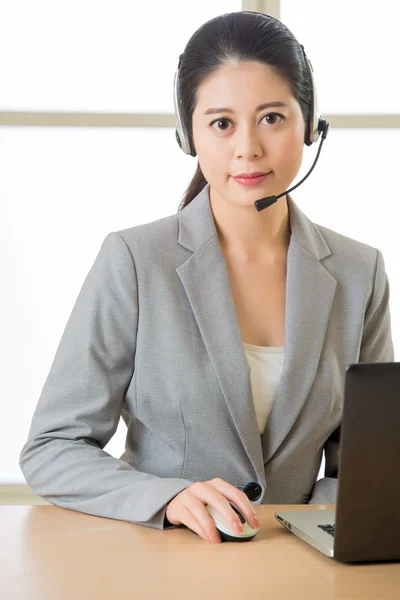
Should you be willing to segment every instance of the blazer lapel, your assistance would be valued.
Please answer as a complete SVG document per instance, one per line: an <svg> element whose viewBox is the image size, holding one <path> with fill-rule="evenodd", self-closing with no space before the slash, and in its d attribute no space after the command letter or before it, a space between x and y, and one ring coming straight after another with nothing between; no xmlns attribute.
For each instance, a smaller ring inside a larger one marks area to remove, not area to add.
<svg viewBox="0 0 400 600"><path fill-rule="evenodd" d="M285 349L283 369L280 382L273 407L261 438L264 463L268 462L289 434L307 398L315 377L328 323L337 282L319 261L318 256L302 245L300 231L293 232L300 225L298 221L293 227L288 251L286 288ZM292 201L291 206L293 216L295 208Z"/></svg>
<svg viewBox="0 0 400 600"><path fill-rule="evenodd" d="M290 214L291 236L288 252L286 295L285 352L282 376L276 399L265 430L260 439L251 386L250 371L243 344L224 256L219 241L209 199L208 183L193 201L179 213L179 243L193 253L176 271L182 282L205 345L213 365L233 421L252 466L260 478L265 481L264 465L277 450L291 429L306 399L315 376L336 286L336 281L318 261L331 253L318 228L300 211L288 194L288 205Z"/></svg>

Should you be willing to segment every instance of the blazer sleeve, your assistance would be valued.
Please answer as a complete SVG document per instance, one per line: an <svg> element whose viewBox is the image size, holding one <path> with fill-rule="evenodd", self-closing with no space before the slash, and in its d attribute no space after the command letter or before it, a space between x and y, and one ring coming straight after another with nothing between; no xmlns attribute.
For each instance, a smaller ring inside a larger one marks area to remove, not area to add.
<svg viewBox="0 0 400 600"><path fill-rule="evenodd" d="M139 315L136 271L133 257L121 234L112 231L105 238L94 262L84 281L63 333L51 367L34 412L28 438L20 453L19 464L26 481L34 493L55 505L93 515L127 521L159 529L166 528L165 514L168 502L194 482L179 478L164 478L139 471L126 462L112 456L103 450L117 429L126 390L133 375L137 328Z"/></svg>
<svg viewBox="0 0 400 600"><path fill-rule="evenodd" d="M359 355L359 362L394 362L394 351L391 330L390 301L390 287L385 268L384 258L378 248L377 253L373 289L365 315ZM325 457L325 477L316 482L309 504L336 504L338 468L340 441L340 425L331 435L324 445Z"/></svg>

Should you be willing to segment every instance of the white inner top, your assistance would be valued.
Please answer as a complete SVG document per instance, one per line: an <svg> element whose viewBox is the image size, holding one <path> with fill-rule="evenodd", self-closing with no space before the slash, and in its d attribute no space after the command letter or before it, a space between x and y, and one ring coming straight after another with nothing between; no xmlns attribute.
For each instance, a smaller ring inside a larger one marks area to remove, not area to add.
<svg viewBox="0 0 400 600"><path fill-rule="evenodd" d="M275 400L282 373L284 357L284 347L267 347L254 345L243 342L248 363L251 371L250 376L255 409L260 435L263 433Z"/></svg>

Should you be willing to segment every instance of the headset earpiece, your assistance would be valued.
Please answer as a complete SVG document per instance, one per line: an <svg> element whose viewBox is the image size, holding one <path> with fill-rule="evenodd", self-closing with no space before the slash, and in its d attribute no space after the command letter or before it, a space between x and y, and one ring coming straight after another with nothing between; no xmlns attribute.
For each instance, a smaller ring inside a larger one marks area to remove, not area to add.
<svg viewBox="0 0 400 600"><path fill-rule="evenodd" d="M305 144L309 146L318 141L321 132L324 131L323 120L318 109L316 84L313 73L313 68L311 62L307 56L303 45L300 44L304 57L304 59L308 74L311 86L310 97L310 110L309 119L306 126L305 139Z"/></svg>
<svg viewBox="0 0 400 600"><path fill-rule="evenodd" d="M188 154L194 157L197 155L196 151L192 148L190 138L184 123L184 117L183 112L181 109L181 101L179 95L179 72L182 54L179 57L179 61L174 80L174 101L175 115L177 120L176 127L175 135L178 144L185 154Z"/></svg>

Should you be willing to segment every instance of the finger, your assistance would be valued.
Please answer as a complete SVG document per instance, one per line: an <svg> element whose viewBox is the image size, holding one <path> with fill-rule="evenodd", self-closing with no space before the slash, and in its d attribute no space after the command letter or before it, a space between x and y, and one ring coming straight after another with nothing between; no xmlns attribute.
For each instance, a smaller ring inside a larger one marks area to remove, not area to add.
<svg viewBox="0 0 400 600"><path fill-rule="evenodd" d="M215 527L215 525L205 507L203 503L199 500L196 503L189 499L189 504L182 505L182 515L181 519L183 524L187 526L205 540L215 542L221 541L219 534Z"/></svg>
<svg viewBox="0 0 400 600"><path fill-rule="evenodd" d="M224 512L228 519L233 522L239 519L238 515L229 504L230 501L238 508L247 522L254 527L259 527L259 523L257 515L246 494L234 486L220 478L215 478L209 482L213 488L226 498L229 508L228 513Z"/></svg>
<svg viewBox="0 0 400 600"><path fill-rule="evenodd" d="M197 482L196 484L192 485L190 489L193 496L192 503L195 498L200 499L205 504L209 504L224 517L234 530L238 533L243 533L243 526L236 512L232 508L223 492L217 491L218 484L208 482ZM211 519L215 527L214 521L211 518L207 510L205 508L205 513L207 514L207 520ZM195 511L193 506L189 505L189 507L194 513ZM233 487L229 483L228 486ZM205 521L201 521L203 525ZM206 517L203 516L204 520Z"/></svg>
<svg viewBox="0 0 400 600"><path fill-rule="evenodd" d="M206 499L202 500L198 496L194 495L188 495L185 499L185 506L199 524L203 531L206 539L213 542L221 542L221 538L213 520L210 515L205 506L205 503L208 503ZM206 493L204 498L208 497ZM199 490L197 493L201 493Z"/></svg>

